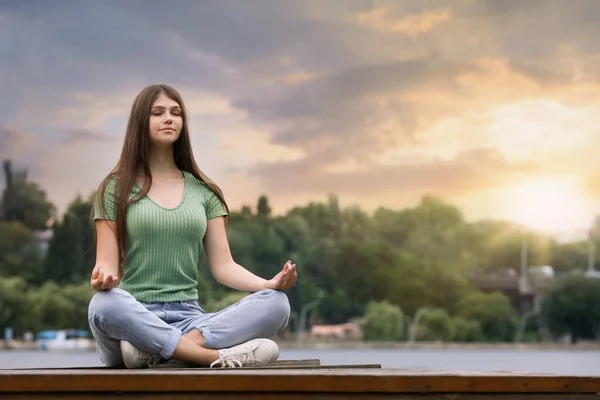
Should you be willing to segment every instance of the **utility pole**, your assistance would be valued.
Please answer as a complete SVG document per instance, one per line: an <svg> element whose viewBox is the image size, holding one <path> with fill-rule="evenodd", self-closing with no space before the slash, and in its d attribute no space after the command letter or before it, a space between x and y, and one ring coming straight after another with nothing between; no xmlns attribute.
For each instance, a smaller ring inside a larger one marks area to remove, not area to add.
<svg viewBox="0 0 600 400"><path fill-rule="evenodd" d="M592 238L591 237L588 241L588 273L592 273L592 275L595 268L595 246L594 242Z"/></svg>
<svg viewBox="0 0 600 400"><path fill-rule="evenodd" d="M528 244L526 239L522 237L521 246L521 277L525 277L527 272L527 262L528 262L527 258Z"/></svg>
<svg viewBox="0 0 600 400"><path fill-rule="evenodd" d="M525 236L523 236L521 242L521 263L519 279L519 293L522 295L531 294L531 288L529 283L528 268L528 244L527 240Z"/></svg>

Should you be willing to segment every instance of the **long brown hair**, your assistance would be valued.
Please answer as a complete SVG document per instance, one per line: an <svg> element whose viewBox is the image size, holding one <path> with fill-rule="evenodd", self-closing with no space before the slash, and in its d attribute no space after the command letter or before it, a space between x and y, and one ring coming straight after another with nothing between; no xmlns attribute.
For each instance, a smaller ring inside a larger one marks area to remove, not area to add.
<svg viewBox="0 0 600 400"><path fill-rule="evenodd" d="M229 214L229 210L222 191L215 183L202 172L195 161L191 147L188 125L187 112L181 95L171 86L161 84L147 86L136 96L131 109L124 142L119 160L113 169L100 184L92 210L93 215L95 207L99 206L102 214L106 214L104 202L104 197L107 185L115 177L116 185L114 190L117 213L117 235L119 254L119 275L122 276L123 261L126 247L127 228L126 221L127 207L147 195L152 183L152 176L148 161L148 154L150 142L149 135L149 123L151 108L155 100L162 94L177 102L181 108L183 124L180 135L173 145L173 154L175 163L178 168L191 174L197 179L207 185L223 203ZM135 180L138 167L142 167L144 172L144 181L138 196L128 199ZM225 223L229 222L228 216Z"/></svg>

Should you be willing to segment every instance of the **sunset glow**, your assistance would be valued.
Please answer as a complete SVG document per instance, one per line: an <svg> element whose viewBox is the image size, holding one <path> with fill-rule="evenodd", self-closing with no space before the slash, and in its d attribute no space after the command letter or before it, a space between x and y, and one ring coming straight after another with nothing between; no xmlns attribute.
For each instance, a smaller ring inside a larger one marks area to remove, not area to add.
<svg viewBox="0 0 600 400"><path fill-rule="evenodd" d="M459 207L466 219L488 218L518 221L546 233L584 232L600 212L600 108L600 38L595 34L597 7L590 2L517 2L456 0L441 6L439 2L401 1L380 3L335 1L318 3L294 0L261 6L185 3L172 9L117 7L111 2L97 6L84 2L49 6L42 2L3 2L0 6L0 45L7 55L2 66L3 85L0 100L0 159L10 158L46 191L60 214L77 194L90 194L118 160L131 102L147 83L168 83L178 88L189 108L191 142L200 168L223 189L232 208L255 204L260 195L268 196L274 214L336 194L343 205L351 203L371 211L381 206L397 209L415 207L426 194ZM105 30L102 15L119 15L118 29Z"/></svg>
<svg viewBox="0 0 600 400"><path fill-rule="evenodd" d="M544 178L520 183L506 189L502 198L502 212L507 218L537 230L550 233L574 231L584 229L590 225L590 217L593 213L593 203L581 195L574 182L566 179L550 178Z"/></svg>

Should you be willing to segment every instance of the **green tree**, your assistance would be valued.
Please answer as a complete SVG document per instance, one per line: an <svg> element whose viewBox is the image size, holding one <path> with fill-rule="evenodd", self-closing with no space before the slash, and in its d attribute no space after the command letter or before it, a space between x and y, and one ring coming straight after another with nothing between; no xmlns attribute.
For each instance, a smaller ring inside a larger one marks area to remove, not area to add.
<svg viewBox="0 0 600 400"><path fill-rule="evenodd" d="M430 295L431 288L428 277L430 273L424 269L419 258L413 254L408 249L404 249L397 252L394 262L386 272L386 278L383 284L387 299L394 304L399 304L407 315L415 315L418 309L425 306L431 306Z"/></svg>
<svg viewBox="0 0 600 400"><path fill-rule="evenodd" d="M521 252L523 240L527 243L529 265L548 265L552 259L555 243L552 238L526 229L522 226L507 221L483 220L472 224L472 228L476 233L471 244L477 259L478 267L485 271L492 272L509 268L519 268L521 261Z"/></svg>
<svg viewBox="0 0 600 400"><path fill-rule="evenodd" d="M85 201L78 195L75 200L70 203L61 221L55 222L52 235L44 265L44 278L59 283L79 283L88 280L95 261L95 246L92 227L89 218L92 205L92 196Z"/></svg>
<svg viewBox="0 0 600 400"><path fill-rule="evenodd" d="M481 326L483 333L488 341L500 342L513 340L516 326L518 322L516 312L512 307L510 301L506 296L499 292L489 293L474 292L462 299L458 306L458 315L468 320L474 321L478 322Z"/></svg>
<svg viewBox="0 0 600 400"><path fill-rule="evenodd" d="M395 281L413 281L396 284L396 289L406 289L401 286L408 286L409 292L415 294L415 298L404 298L409 302L410 306L403 301L399 303L406 312L411 313L424 306L440 307L452 312L459 301L469 291L467 277L477 264L470 248L474 234L469 226L464 220L460 210L433 197L425 197L418 206L403 213L402 217L397 217L406 225L406 232L402 233L403 241L397 243L400 257L389 273ZM414 293L418 290L424 290L421 294ZM399 296L390 293L389 296Z"/></svg>
<svg viewBox="0 0 600 400"><path fill-rule="evenodd" d="M446 310L438 308L430 309L423 313L420 319L417 334L417 339L425 341L450 341L454 336L454 327L452 319Z"/></svg>
<svg viewBox="0 0 600 400"><path fill-rule="evenodd" d="M259 219L263 219L265 220L270 218L271 216L271 211L272 211L267 197L263 195L259 198L257 206L257 215Z"/></svg>
<svg viewBox="0 0 600 400"><path fill-rule="evenodd" d="M472 321L465 319L461 317L455 317L452 322L453 324L453 335L452 340L458 342L475 342L484 341L485 339L480 323L476 321Z"/></svg>
<svg viewBox="0 0 600 400"><path fill-rule="evenodd" d="M47 282L38 289L29 291L28 295L30 308L28 315L28 321L29 329L33 329L36 331L47 329L89 329L87 313L89 303L94 293L88 283L84 283L79 285L60 285L54 282Z"/></svg>
<svg viewBox="0 0 600 400"><path fill-rule="evenodd" d="M589 244L587 240L585 241L577 241L565 243L555 244L552 255L552 259L550 263L556 271L560 272L567 271L584 270L588 263L588 258Z"/></svg>
<svg viewBox="0 0 600 400"><path fill-rule="evenodd" d="M557 335L569 333L575 341L579 339L597 339L600 335L600 279L591 279L579 274L575 274L556 281L547 296L542 303L542 316L553 333Z"/></svg>
<svg viewBox="0 0 600 400"><path fill-rule="evenodd" d="M35 235L21 222L17 221L5 222L0 220L0 276L11 277L18 276L30 283L38 283L40 275L40 267L42 260L42 254L37 242Z"/></svg>
<svg viewBox="0 0 600 400"><path fill-rule="evenodd" d="M379 302L370 302L367 309L364 319L361 325L364 333L365 340L372 341L396 341L402 339L404 330L404 320L402 310L397 306L385 301Z"/></svg>
<svg viewBox="0 0 600 400"><path fill-rule="evenodd" d="M11 160L5 160L3 164L6 184L2 197L2 212L4 220L9 221L19 221L32 230L41 230L46 229L48 221L53 217L55 210L53 204L46 199L46 194L35 182L31 182L27 180L28 171L25 170L17 172L13 171Z"/></svg>
<svg viewBox="0 0 600 400"><path fill-rule="evenodd" d="M29 313L29 306L26 295L27 285L26 281L19 277L13 277L9 278L0 276L0 332L3 334L5 328L10 327L14 330L15 336L21 335L27 328L24 324L23 317Z"/></svg>

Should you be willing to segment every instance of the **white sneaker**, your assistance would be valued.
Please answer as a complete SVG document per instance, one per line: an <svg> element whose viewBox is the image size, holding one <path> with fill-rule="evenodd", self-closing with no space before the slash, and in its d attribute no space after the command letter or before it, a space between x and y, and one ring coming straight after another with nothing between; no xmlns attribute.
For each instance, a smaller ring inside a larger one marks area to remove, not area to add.
<svg viewBox="0 0 600 400"><path fill-rule="evenodd" d="M211 368L220 366L222 368L236 368L246 366L252 366L256 367L261 366L268 365L275 362L279 356L279 349L276 343L269 339L254 339L239 345L234 346L230 348L218 350L219 358L210 365Z"/></svg>
<svg viewBox="0 0 600 400"><path fill-rule="evenodd" d="M123 361L126 367L130 369L150 368L153 367L159 363L161 359L159 355L156 355L142 351L137 348L127 341L121 341L120 346L122 354Z"/></svg>

